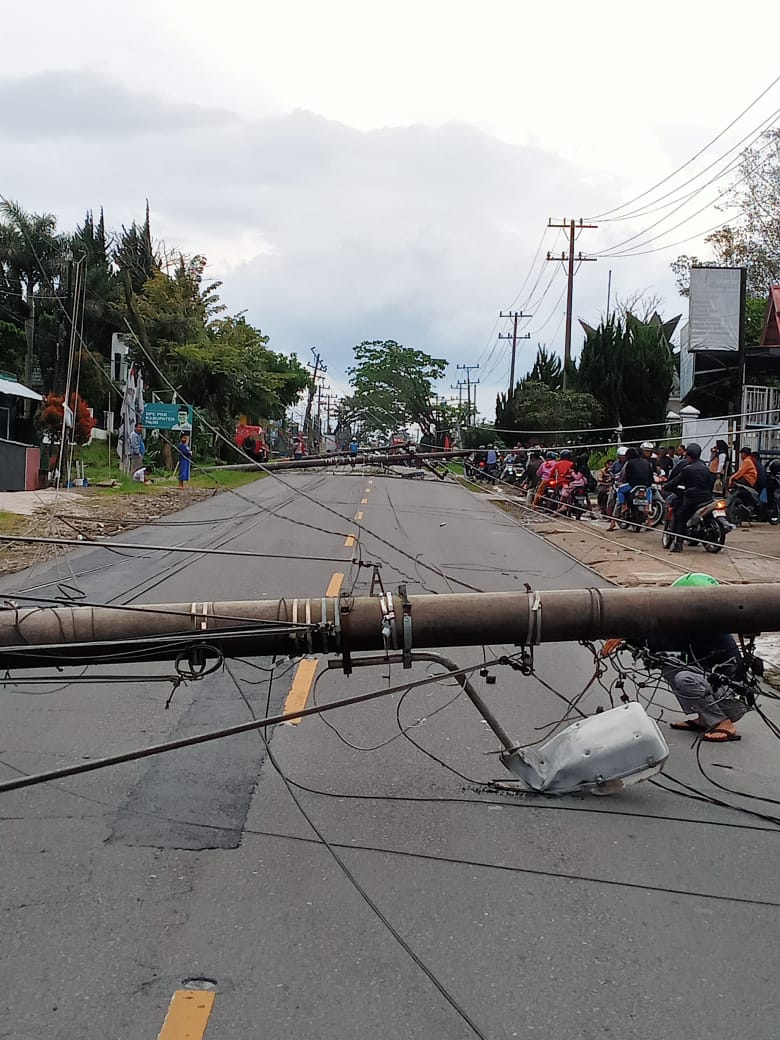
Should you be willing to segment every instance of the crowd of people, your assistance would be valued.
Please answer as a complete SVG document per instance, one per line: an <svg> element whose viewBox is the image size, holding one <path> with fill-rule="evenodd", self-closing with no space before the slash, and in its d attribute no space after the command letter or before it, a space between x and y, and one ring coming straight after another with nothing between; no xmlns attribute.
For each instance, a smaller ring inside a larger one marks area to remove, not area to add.
<svg viewBox="0 0 780 1040"><path fill-rule="evenodd" d="M700 506L717 495L740 489L752 495L757 504L767 501L768 490L774 478L780 479L780 458L765 466L759 452L745 445L741 450L739 466L732 471L728 444L722 439L718 439L710 446L708 459L698 443L672 446L658 445L646 440L637 446L619 446L614 460L609 461L595 474L590 473L588 453L565 448L557 451L537 445L529 447L519 444L501 453L494 444L483 445L467 460L467 472L476 477L496 481L507 479L506 474L512 469L511 483L519 484L527 493L527 501L531 508L571 513L573 498L577 501L577 515L586 514L593 519L607 521L609 531L614 531L622 515L629 510L632 488L643 487L647 498L647 525L651 523L650 505L654 494L677 495L670 552L683 552L686 524Z"/></svg>

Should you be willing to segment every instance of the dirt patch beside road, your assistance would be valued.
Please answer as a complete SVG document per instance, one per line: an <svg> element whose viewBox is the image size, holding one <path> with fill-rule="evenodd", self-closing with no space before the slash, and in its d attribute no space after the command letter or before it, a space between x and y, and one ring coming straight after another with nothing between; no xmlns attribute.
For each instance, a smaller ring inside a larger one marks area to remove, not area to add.
<svg viewBox="0 0 780 1040"><path fill-rule="evenodd" d="M76 492L71 490L57 501L41 505L28 516L6 513L1 514L9 519L5 525L0 525L0 534L63 538L79 538L85 541L98 540L128 531L185 508L193 503L220 493L222 489L177 488L173 487L147 494L123 493L104 494L91 489ZM0 542L0 575L13 573L68 551L73 547L19 542Z"/></svg>
<svg viewBox="0 0 780 1040"><path fill-rule="evenodd" d="M513 499L504 496L495 503L514 518L615 584L628 587L649 586L667 586L680 575L692 571L704 571L724 583L780 582L780 529L763 524L735 529L728 535L726 547L720 553L710 553L699 547L687 547L682 554L671 554L661 546L661 528L639 533L618 530L608 534L606 522L586 520L576 521L559 518L548 518L533 512Z"/></svg>

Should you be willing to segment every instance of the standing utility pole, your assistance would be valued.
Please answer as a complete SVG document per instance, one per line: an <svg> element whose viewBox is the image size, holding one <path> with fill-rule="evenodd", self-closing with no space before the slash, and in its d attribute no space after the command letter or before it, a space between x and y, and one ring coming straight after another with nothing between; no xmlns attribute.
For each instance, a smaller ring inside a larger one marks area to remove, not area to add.
<svg viewBox="0 0 780 1040"><path fill-rule="evenodd" d="M513 328L511 334L507 334L499 333L498 340L511 339L512 345L510 376L508 393L508 397L511 397L515 386L515 372L516 348L518 339L523 339L527 340L531 338L529 333L519 337L517 333L518 325L518 320L525 318L531 318L533 315L515 311L506 313L501 310L499 318L513 318Z"/></svg>
<svg viewBox="0 0 780 1040"><path fill-rule="evenodd" d="M480 366L477 364L475 365L457 365L457 370L464 370L466 373L467 399L468 412L469 420L469 424L474 425L471 421L472 409L472 402L471 387L478 385L479 380L472 380L469 373L473 370L478 370ZM474 418L476 415L476 389L474 395Z"/></svg>
<svg viewBox="0 0 780 1040"><path fill-rule="evenodd" d="M307 447L311 451L313 440L311 424L311 415L314 397L317 386L318 375L327 371L326 367L322 362L321 355L314 348L310 348L314 357L314 364L308 364L313 370L312 382L309 389L303 423L303 432L307 439Z"/></svg>
<svg viewBox="0 0 780 1040"><path fill-rule="evenodd" d="M568 258L564 252L559 257L547 252L547 261L558 260L568 265L567 271L568 277L564 363L563 376L563 389L567 389L568 371L571 360L572 312L573 308L573 289L575 269L574 265L576 259L577 264L588 261L595 261L596 257L584 257L581 252L575 257L574 252L575 230L596 229L597 225L584 224L582 217L578 222L573 219L558 223L548 220L548 227L564 229L569 228L569 245Z"/></svg>

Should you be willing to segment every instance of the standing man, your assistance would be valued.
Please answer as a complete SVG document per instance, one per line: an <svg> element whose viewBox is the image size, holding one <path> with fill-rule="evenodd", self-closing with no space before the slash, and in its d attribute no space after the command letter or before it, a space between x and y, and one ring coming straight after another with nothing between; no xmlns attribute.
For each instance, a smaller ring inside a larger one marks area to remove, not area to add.
<svg viewBox="0 0 780 1040"><path fill-rule="evenodd" d="M702 504L710 500L714 478L708 467L701 459L701 448L699 444L691 442L686 449L687 464L681 468L679 474L675 479L676 485L684 489L682 507L674 510L674 530L677 536L673 539L670 548L672 552L682 552L687 523Z"/></svg>
<svg viewBox="0 0 780 1040"><path fill-rule="evenodd" d="M141 423L137 422L133 430L130 435L129 441L130 469L131 475L144 466L145 444L143 437L143 428Z"/></svg>
<svg viewBox="0 0 780 1040"><path fill-rule="evenodd" d="M353 469L356 465L359 449L359 443L356 437L353 436L349 444L349 451L350 463Z"/></svg>

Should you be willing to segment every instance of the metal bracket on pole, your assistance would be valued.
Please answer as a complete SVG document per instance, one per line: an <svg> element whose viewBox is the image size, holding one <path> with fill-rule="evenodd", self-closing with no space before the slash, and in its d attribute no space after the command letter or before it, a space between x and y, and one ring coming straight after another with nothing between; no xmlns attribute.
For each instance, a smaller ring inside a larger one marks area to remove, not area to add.
<svg viewBox="0 0 780 1040"><path fill-rule="evenodd" d="M374 563L369 564L373 568L372 573L369 594L372 597L375 593L375 589L378 585L381 596L385 592L381 578L381 564Z"/></svg>
<svg viewBox="0 0 780 1040"><path fill-rule="evenodd" d="M345 675L350 675L353 669L349 645L349 638L351 626L351 599L344 599L339 603L340 622L340 626L342 634L341 644L342 658L342 668Z"/></svg>
<svg viewBox="0 0 780 1040"><path fill-rule="evenodd" d="M402 609L403 617L402 621L403 643L402 660L404 669L412 668L412 637L413 633L412 622L412 609L411 604L408 598L406 584L401 584L398 588L398 594L402 602Z"/></svg>
<svg viewBox="0 0 780 1040"><path fill-rule="evenodd" d="M525 645L530 646L539 645L541 641L542 611L542 605L541 598L538 591L533 591L533 597L528 599L528 631Z"/></svg>

